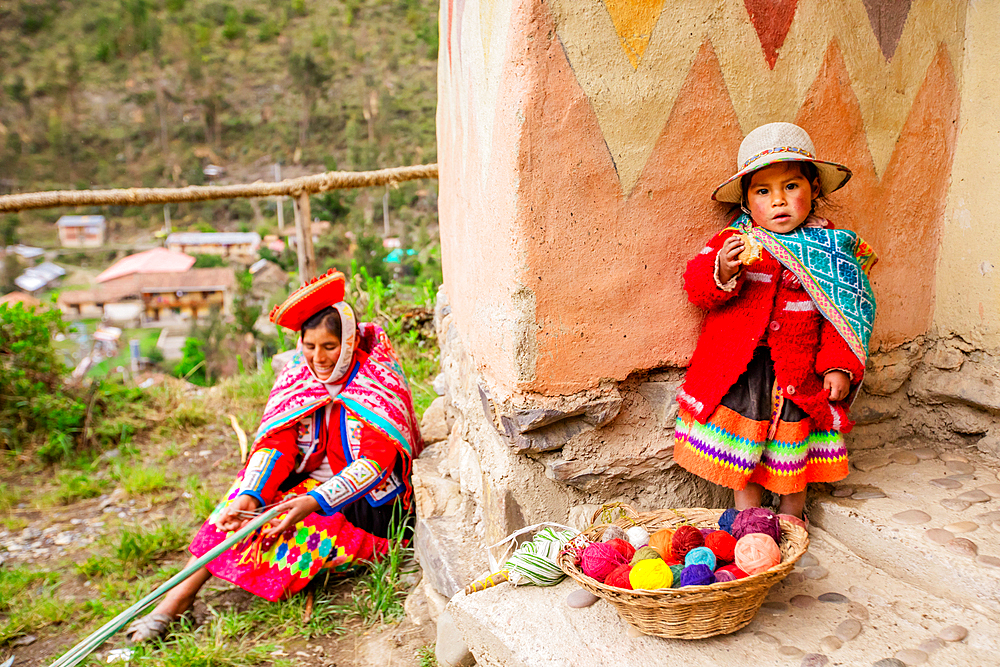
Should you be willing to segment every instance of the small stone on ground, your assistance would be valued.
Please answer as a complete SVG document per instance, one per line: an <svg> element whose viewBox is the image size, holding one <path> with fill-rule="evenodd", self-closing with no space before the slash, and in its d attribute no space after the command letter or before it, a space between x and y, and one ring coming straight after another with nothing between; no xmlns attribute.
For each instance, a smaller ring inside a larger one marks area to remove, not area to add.
<svg viewBox="0 0 1000 667"><path fill-rule="evenodd" d="M955 642L960 641L966 638L968 634L968 630L964 627L960 625L952 625L942 629L938 634L938 637L943 640L949 642Z"/></svg>
<svg viewBox="0 0 1000 667"><path fill-rule="evenodd" d="M931 517L927 513L920 510L913 509L895 514L890 518L896 523L904 525L913 525L925 523L931 520Z"/></svg>
<svg viewBox="0 0 1000 667"><path fill-rule="evenodd" d="M849 599L842 594L834 592L828 592L818 596L818 601L829 603L848 603Z"/></svg>
<svg viewBox="0 0 1000 667"><path fill-rule="evenodd" d="M862 629L861 623L855 619L847 619L838 625L835 631L836 636L845 642L853 639L858 636Z"/></svg>
<svg viewBox="0 0 1000 667"><path fill-rule="evenodd" d="M582 588L572 592L566 597L566 604L571 608L585 608L591 606L601 598Z"/></svg>
<svg viewBox="0 0 1000 667"><path fill-rule="evenodd" d="M954 539L954 534L944 529L935 528L927 530L924 534L924 538L930 542L942 546Z"/></svg>
<svg viewBox="0 0 1000 667"><path fill-rule="evenodd" d="M920 650L914 649L904 649L895 653L894 657L907 665L920 665L925 664L928 658L928 654Z"/></svg>

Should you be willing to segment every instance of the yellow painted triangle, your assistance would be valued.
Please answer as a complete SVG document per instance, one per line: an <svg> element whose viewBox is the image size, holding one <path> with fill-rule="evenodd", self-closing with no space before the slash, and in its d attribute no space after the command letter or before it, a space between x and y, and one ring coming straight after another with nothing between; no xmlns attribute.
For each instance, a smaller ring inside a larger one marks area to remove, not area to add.
<svg viewBox="0 0 1000 667"><path fill-rule="evenodd" d="M610 16L620 41L633 68L636 69L650 40L652 32L662 11L665 0L602 0Z"/></svg>

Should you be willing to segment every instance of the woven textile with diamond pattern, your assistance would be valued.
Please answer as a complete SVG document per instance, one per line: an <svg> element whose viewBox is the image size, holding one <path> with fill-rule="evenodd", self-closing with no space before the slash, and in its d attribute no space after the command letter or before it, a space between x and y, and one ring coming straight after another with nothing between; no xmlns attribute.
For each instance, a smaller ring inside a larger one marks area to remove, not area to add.
<svg viewBox="0 0 1000 667"><path fill-rule="evenodd" d="M867 274L878 259L873 249L854 232L847 230L802 226L788 233L776 234L754 225L748 215L742 214L731 226L745 233L751 234L786 268L796 275L822 314L836 329L862 363L866 362L875 313L875 297Z"/></svg>

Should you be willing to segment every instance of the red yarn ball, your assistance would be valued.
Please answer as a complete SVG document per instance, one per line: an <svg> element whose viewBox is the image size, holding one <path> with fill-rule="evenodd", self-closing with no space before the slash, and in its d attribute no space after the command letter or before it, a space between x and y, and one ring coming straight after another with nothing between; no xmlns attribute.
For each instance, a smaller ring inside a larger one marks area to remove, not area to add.
<svg viewBox="0 0 1000 667"><path fill-rule="evenodd" d="M622 555L627 561L631 561L632 557L634 556L636 551L635 547L625 540L614 538L604 543L612 547Z"/></svg>
<svg viewBox="0 0 1000 667"><path fill-rule="evenodd" d="M732 562L734 558L734 550L736 543L736 539L726 531L719 530L711 533L705 537L705 546L709 548L716 557L718 561Z"/></svg>
<svg viewBox="0 0 1000 667"><path fill-rule="evenodd" d="M603 583L608 575L616 568L628 562L619 551L605 543L591 543L582 551L580 564L581 570L588 576Z"/></svg>
<svg viewBox="0 0 1000 667"><path fill-rule="evenodd" d="M690 550L699 547L704 546L704 538L698 529L689 525L682 525L674 533L671 543L671 552L674 557L682 561Z"/></svg>
<svg viewBox="0 0 1000 667"><path fill-rule="evenodd" d="M748 576L748 574L742 570L734 563L718 568L715 573L726 572L732 574L736 579L740 579L744 578Z"/></svg>
<svg viewBox="0 0 1000 667"><path fill-rule="evenodd" d="M608 574L604 582L606 585L627 590L633 590L629 579L629 575L632 566L629 563L618 567Z"/></svg>

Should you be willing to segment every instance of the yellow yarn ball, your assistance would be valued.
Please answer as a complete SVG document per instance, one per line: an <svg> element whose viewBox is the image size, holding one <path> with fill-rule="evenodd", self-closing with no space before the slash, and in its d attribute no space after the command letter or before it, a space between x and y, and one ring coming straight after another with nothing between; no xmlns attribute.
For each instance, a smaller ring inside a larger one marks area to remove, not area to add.
<svg viewBox="0 0 1000 667"><path fill-rule="evenodd" d="M633 566L629 574L629 581L633 589L643 589L650 590L668 588L673 584L673 575L668 565L661 558L640 560Z"/></svg>

